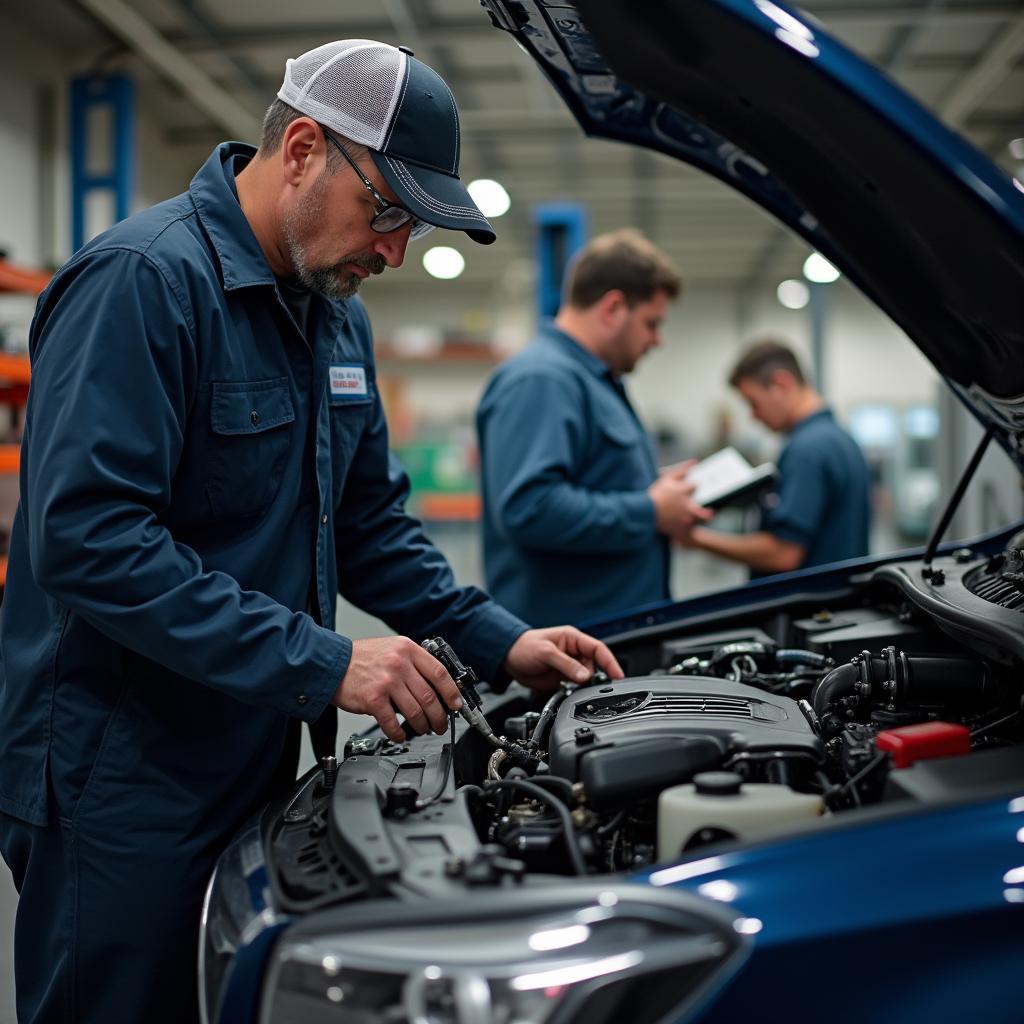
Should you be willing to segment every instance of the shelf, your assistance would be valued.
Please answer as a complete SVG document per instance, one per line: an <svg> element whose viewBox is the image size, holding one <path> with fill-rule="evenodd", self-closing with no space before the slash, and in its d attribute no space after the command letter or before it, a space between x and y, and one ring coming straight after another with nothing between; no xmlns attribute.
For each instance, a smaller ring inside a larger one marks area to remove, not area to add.
<svg viewBox="0 0 1024 1024"><path fill-rule="evenodd" d="M481 515L481 499L479 493L444 493L436 492L416 494L416 512L422 519L436 521L478 521Z"/></svg>
<svg viewBox="0 0 1024 1024"><path fill-rule="evenodd" d="M20 467L20 446L17 444L0 444L0 474L5 475L18 475Z"/></svg>
<svg viewBox="0 0 1024 1024"><path fill-rule="evenodd" d="M501 357L487 345L469 343L461 344L448 342L435 352L429 354L417 355L405 354L385 343L380 343L374 348L378 363L408 364L412 365L447 364L459 363L492 366L500 361Z"/></svg>
<svg viewBox="0 0 1024 1024"><path fill-rule="evenodd" d="M52 275L48 272L19 267L0 259L0 292L11 292L35 295L40 294L47 286Z"/></svg>

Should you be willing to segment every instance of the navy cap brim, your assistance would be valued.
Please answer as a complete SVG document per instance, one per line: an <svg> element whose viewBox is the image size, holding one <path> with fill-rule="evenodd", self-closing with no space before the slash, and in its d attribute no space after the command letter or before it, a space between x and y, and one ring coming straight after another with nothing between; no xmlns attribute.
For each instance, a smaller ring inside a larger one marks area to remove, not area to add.
<svg viewBox="0 0 1024 1024"><path fill-rule="evenodd" d="M437 227L463 231L473 240L482 244L490 244L496 240L496 233L474 203L466 189L456 177L421 165L398 160L371 148L370 153L377 167L401 203L422 220Z"/></svg>

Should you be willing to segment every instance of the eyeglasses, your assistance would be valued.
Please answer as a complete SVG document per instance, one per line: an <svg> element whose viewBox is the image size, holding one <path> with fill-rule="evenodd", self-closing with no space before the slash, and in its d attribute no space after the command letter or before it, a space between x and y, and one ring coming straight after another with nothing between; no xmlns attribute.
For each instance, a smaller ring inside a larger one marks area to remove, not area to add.
<svg viewBox="0 0 1024 1024"><path fill-rule="evenodd" d="M419 238L433 230L434 226L420 219L404 206L388 202L365 176L341 144L326 129L321 126L325 138L334 145L359 177L378 209L370 223L371 229L378 233L389 233L411 223L410 239Z"/></svg>

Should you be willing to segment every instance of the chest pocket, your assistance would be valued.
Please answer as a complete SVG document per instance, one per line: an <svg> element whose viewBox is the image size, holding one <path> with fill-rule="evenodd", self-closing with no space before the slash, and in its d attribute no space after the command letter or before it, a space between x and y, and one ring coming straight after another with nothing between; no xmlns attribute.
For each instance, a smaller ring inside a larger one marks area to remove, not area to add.
<svg viewBox="0 0 1024 1024"><path fill-rule="evenodd" d="M597 425L598 429L593 436L595 446L591 454L587 484L598 491L644 489L653 479L647 439L640 426L625 413L616 409L613 413L602 415Z"/></svg>
<svg viewBox="0 0 1024 1024"><path fill-rule="evenodd" d="M600 424L600 431L604 438L617 447L627 448L640 444L642 440L641 433L636 425L623 417L604 417Z"/></svg>
<svg viewBox="0 0 1024 1024"><path fill-rule="evenodd" d="M290 424L296 420L287 377L248 382L213 382L211 398L211 431L207 467L207 495L213 516L218 519L258 516L268 508L279 490L291 440Z"/></svg>

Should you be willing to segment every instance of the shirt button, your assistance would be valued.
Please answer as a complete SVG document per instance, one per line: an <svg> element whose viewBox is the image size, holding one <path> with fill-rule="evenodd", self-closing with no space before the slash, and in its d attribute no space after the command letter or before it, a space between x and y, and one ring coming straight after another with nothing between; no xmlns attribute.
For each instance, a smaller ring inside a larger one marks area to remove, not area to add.
<svg viewBox="0 0 1024 1024"><path fill-rule="evenodd" d="M308 697L305 695L299 695L297 698L297 703L300 705L304 705L308 703Z"/></svg>
<svg viewBox="0 0 1024 1024"><path fill-rule="evenodd" d="M327 514L324 514L321 519L322 524L326 524L328 522L328 518Z"/></svg>
<svg viewBox="0 0 1024 1024"><path fill-rule="evenodd" d="M254 426L258 424L260 420L259 412L253 410L250 414L250 418L251 422Z"/></svg>

